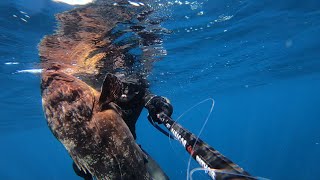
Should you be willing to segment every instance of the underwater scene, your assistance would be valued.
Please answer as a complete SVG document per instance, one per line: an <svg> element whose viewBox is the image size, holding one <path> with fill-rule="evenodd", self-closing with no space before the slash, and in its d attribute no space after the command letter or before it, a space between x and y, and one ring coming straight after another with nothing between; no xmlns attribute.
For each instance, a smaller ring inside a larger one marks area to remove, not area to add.
<svg viewBox="0 0 320 180"><path fill-rule="evenodd" d="M293 0L274 1L266 0L192 0L188 1L166 0L0 0L0 80L1 84L0 103L0 180L73 179L203 179L230 180L256 179L287 180L320 180L319 162L320 157L320 0L297 1Z"/></svg>

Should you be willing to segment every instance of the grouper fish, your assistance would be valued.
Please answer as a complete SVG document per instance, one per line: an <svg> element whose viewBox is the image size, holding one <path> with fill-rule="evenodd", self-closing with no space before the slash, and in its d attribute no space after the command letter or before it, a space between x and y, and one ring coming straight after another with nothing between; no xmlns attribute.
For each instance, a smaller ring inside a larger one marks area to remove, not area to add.
<svg viewBox="0 0 320 180"><path fill-rule="evenodd" d="M157 36L144 29L148 21L148 16L153 10L142 1L136 6L132 6L128 1L116 0L97 0L92 3L56 15L59 25L57 30L54 34L44 37L39 45L39 53L42 67L41 86L42 103L48 126L54 135L64 146L79 169L83 172L91 175L97 179L153 179L146 161L146 154L135 141L135 124L145 103L144 98L148 93L148 84L145 78L146 71L140 70L151 65L146 62L141 64L141 55L133 55L132 49L155 45L151 42L157 42ZM128 32L134 35L123 42ZM156 24L150 21L153 26Z"/></svg>

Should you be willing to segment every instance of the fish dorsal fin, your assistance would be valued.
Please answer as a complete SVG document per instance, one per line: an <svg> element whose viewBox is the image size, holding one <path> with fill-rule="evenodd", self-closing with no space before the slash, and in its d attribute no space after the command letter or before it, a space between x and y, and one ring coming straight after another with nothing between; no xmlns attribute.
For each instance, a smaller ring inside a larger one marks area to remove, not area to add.
<svg viewBox="0 0 320 180"><path fill-rule="evenodd" d="M123 85L122 83L115 75L108 73L105 78L105 79L101 88L101 94L99 100L100 107L101 106L111 103L109 102L113 102L121 97L122 93Z"/></svg>

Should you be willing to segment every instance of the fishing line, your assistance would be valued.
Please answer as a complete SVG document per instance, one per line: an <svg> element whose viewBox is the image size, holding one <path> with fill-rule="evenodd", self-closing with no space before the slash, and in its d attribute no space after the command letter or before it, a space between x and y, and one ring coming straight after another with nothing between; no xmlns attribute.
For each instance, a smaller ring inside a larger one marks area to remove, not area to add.
<svg viewBox="0 0 320 180"><path fill-rule="evenodd" d="M191 107L185 111L176 119L174 124L173 125L179 122L180 119L193 109L198 106L208 101L209 101L213 102L211 103L211 107L207 116L206 120L201 129L198 135L200 135L204 128L212 112L212 111L214 104L214 99L212 98L208 98L206 99L201 101ZM173 146L171 139L173 139L178 140L175 137L171 136L170 132L169 135L169 139L168 137L169 143L170 145L172 150L173 150L175 154L177 154L180 159L185 162L188 163L190 160L191 156L189 157L189 161L187 162L182 158L180 157L179 153L177 153L177 152Z"/></svg>
<svg viewBox="0 0 320 180"><path fill-rule="evenodd" d="M213 110L215 102L213 98L208 98L206 99L201 101L191 107L184 112L178 117L173 125L176 123L178 123L179 120L189 112L196 107L208 101L211 101L211 106L206 118L206 119L201 128L198 134L197 135L196 141L197 143L198 139L202 133L207 123L208 122ZM189 179L189 175L191 160L192 156L190 155L187 164L188 162L187 171L187 180ZM171 138L171 134L169 134L169 139L168 137L169 143L170 145L175 154L178 154L172 144ZM185 160L181 158L179 159L182 159L185 163ZM179 154L178 157L180 157ZM194 146L193 147L194 149Z"/></svg>
<svg viewBox="0 0 320 180"><path fill-rule="evenodd" d="M208 114L205 121L196 137L197 137L193 147L192 147L193 149L196 143L197 143L199 138L203 131L207 123L208 122L213 110L215 102L213 98L209 98L207 99L202 101L191 108L187 110L187 112L191 110L193 108L207 101L211 101L211 106ZM188 180L190 175L189 172L190 174L190 168L191 160L192 156L190 155L189 157L187 171L187 177L186 179ZM179 118L183 116L186 113L182 114Z"/></svg>

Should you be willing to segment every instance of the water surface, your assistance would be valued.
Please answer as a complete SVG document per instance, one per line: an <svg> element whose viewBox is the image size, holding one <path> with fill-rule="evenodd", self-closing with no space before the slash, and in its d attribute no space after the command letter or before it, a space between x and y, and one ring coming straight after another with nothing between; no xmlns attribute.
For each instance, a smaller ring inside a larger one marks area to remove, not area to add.
<svg viewBox="0 0 320 180"><path fill-rule="evenodd" d="M211 97L215 99L216 104L212 115L201 137L210 144L252 174L273 179L297 179L316 180L320 175L318 164L320 157L320 114L319 109L320 95L320 56L319 52L320 18L320 2L315 0L297 1L293 0L277 1L264 0L260 1L244 0L239 1L201 0L195 1L157 1L151 4L156 10L157 16L163 17L162 27L173 32L164 36L163 45L167 55L155 64L149 78L153 92L168 97L174 106L174 119L187 109L202 100ZM0 94L0 135L1 151L0 179L79 179L73 172L70 159L63 147L51 134L42 113L39 83L40 79L37 73L39 62L37 46L43 36L54 32L56 25L54 14L72 8L72 6L44 0L35 1L31 4L21 0L14 1L2 0L0 6L0 79L2 90ZM172 179L186 179L187 157L182 147L176 142L169 142L167 138L155 130L146 120L146 112L143 112L137 125L138 142L153 156ZM187 114L179 120L183 126L196 133L200 130L210 107L210 103L204 103ZM206 179L205 173L196 173L195 179ZM198 166L193 162L193 168Z"/></svg>

